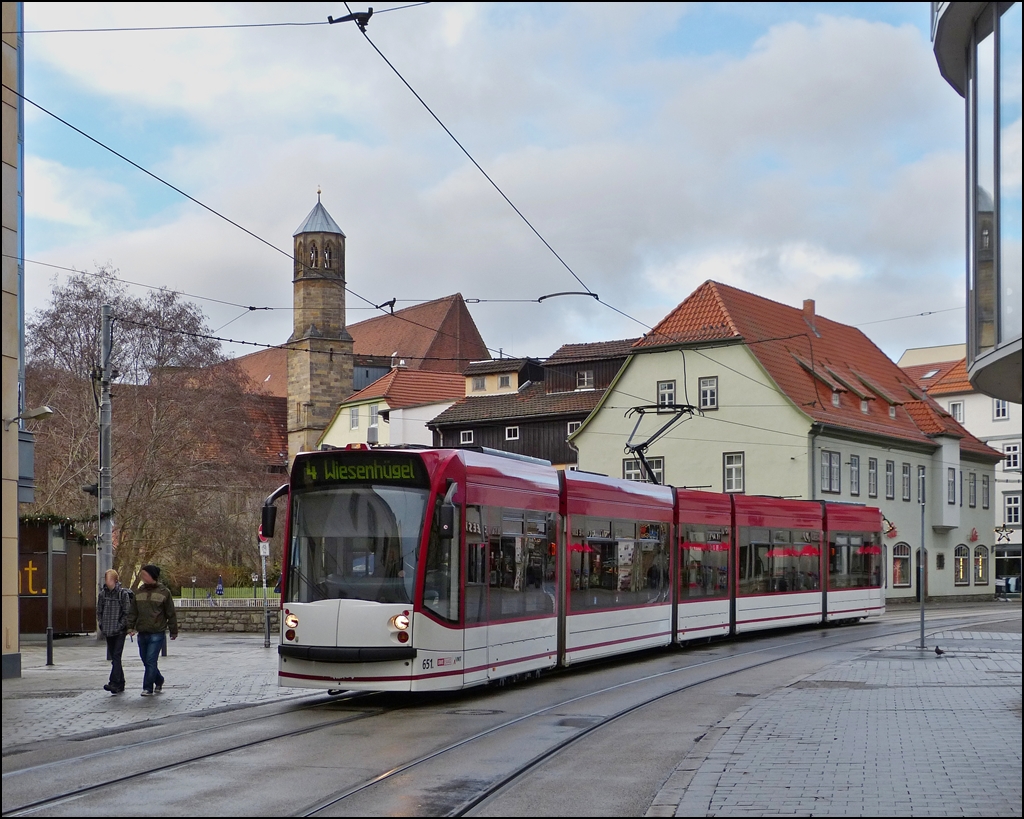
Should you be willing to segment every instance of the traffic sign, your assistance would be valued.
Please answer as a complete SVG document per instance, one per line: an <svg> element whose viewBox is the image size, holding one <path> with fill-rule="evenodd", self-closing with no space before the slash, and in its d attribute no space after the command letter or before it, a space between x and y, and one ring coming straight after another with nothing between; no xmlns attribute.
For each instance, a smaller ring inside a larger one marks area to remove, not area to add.
<svg viewBox="0 0 1024 819"><path fill-rule="evenodd" d="M262 530L262 523L258 527L258 538L260 543L265 543L269 541L269 538L265 537Z"/></svg>

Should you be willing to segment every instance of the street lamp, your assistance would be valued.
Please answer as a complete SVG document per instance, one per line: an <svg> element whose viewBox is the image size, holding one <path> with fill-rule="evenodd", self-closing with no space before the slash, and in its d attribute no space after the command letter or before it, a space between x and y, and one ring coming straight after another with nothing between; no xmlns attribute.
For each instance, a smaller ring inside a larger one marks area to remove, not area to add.
<svg viewBox="0 0 1024 819"><path fill-rule="evenodd" d="M10 419L3 419L4 427L4 432L8 431L10 427L15 421L24 420L43 420L49 418L54 414L54 410L48 406L43 405L35 408L24 411Z"/></svg>
<svg viewBox="0 0 1024 819"><path fill-rule="evenodd" d="M251 578L253 585L253 599L255 600L257 597L256 589L257 583L259 579L259 574L255 572L251 573Z"/></svg>
<svg viewBox="0 0 1024 819"><path fill-rule="evenodd" d="M197 579L198 578L194 575L191 576L192 590L192 598L194 601L195 597L195 586Z"/></svg>

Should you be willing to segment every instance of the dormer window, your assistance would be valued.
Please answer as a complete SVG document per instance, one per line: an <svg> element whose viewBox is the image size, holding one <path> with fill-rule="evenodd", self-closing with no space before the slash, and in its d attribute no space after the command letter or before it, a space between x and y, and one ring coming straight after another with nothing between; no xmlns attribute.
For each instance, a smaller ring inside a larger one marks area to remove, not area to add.
<svg viewBox="0 0 1024 819"><path fill-rule="evenodd" d="M310 268L315 269L318 267L319 259L319 255L318 250L314 242L310 249Z"/></svg>
<svg viewBox="0 0 1024 819"><path fill-rule="evenodd" d="M896 417L896 409L895 405L890 405L889 410L889 417L893 419L897 418Z"/></svg>
<svg viewBox="0 0 1024 819"><path fill-rule="evenodd" d="M499 388L510 388L511 384L511 375L500 375L498 380L498 384Z"/></svg>
<svg viewBox="0 0 1024 819"><path fill-rule="evenodd" d="M577 389L590 389L594 388L594 370L583 370L576 373L577 379Z"/></svg>
<svg viewBox="0 0 1024 819"><path fill-rule="evenodd" d="M477 392L484 391L486 388L486 380L484 376L475 376L472 378L471 387L472 391Z"/></svg>
<svg viewBox="0 0 1024 819"><path fill-rule="evenodd" d="M324 269L331 269L332 263L332 253L331 248L332 247L328 246L324 248L323 258L324 256Z"/></svg>
<svg viewBox="0 0 1024 819"><path fill-rule="evenodd" d="M860 408L862 413L867 414L869 411L869 407L867 399L862 399L860 403Z"/></svg>
<svg viewBox="0 0 1024 819"><path fill-rule="evenodd" d="M838 407L840 406L840 395L839 391L832 391L832 402L833 406Z"/></svg>

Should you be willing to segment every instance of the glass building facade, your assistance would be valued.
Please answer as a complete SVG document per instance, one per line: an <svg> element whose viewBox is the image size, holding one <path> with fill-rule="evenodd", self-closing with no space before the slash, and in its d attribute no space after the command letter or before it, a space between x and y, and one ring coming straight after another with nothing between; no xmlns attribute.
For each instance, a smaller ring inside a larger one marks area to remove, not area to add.
<svg viewBox="0 0 1024 819"><path fill-rule="evenodd" d="M1022 38L1021 2L932 2L932 36L940 73L965 99L966 168L967 296L967 364L971 383L982 393L1017 403L1021 402L1022 329L1021 90Z"/></svg>

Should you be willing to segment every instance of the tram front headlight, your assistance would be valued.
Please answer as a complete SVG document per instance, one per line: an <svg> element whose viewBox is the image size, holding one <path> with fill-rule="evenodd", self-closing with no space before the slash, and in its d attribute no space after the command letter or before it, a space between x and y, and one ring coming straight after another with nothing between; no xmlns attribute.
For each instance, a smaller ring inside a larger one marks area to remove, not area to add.
<svg viewBox="0 0 1024 819"><path fill-rule="evenodd" d="M395 616L391 618L390 625L395 629L399 631L406 631L410 625L410 617L404 613Z"/></svg>
<svg viewBox="0 0 1024 819"><path fill-rule="evenodd" d="M293 613L289 613L284 617L284 622L285 626L289 629L294 629L298 626L299 620L297 616Z"/></svg>

